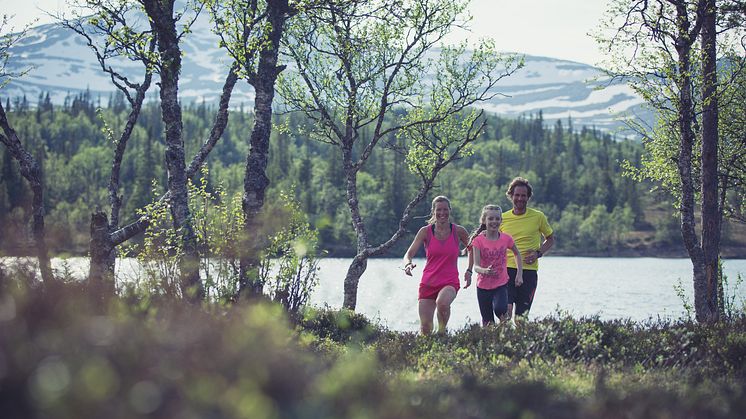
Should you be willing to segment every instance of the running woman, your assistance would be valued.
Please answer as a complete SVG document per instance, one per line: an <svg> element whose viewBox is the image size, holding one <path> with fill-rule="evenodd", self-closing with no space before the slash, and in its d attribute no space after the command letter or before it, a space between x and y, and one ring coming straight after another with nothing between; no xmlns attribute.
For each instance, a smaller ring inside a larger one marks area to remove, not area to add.
<svg viewBox="0 0 746 419"><path fill-rule="evenodd" d="M438 333L444 334L451 312L451 305L455 298L460 287L458 268L457 264L460 251L460 243L466 245L468 238L468 233L464 227L451 222L450 218L451 210L451 204L447 197L439 196L433 199L431 209L431 216L427 224L419 230L403 258L405 275L412 276L412 271L416 266L412 261L421 246L425 246L426 261L419 287L419 300L418 307L420 322L420 331L424 336L433 332L433 317L437 310Z"/></svg>

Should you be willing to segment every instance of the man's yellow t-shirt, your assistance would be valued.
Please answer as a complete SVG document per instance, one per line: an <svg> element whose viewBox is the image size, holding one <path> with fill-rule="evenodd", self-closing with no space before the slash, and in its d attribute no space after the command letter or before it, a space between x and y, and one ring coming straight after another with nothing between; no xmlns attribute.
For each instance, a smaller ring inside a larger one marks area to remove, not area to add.
<svg viewBox="0 0 746 419"><path fill-rule="evenodd" d="M546 216L540 211L531 208L527 208L525 213L521 215L517 215L513 214L512 209L507 211L502 214L502 222L499 230L512 236L519 251L523 254L527 250L538 250L542 242L542 236L547 237L551 235L553 231L547 220ZM516 268L513 252L508 248L507 255L507 267ZM538 270L538 260L531 264L523 264L523 270Z"/></svg>

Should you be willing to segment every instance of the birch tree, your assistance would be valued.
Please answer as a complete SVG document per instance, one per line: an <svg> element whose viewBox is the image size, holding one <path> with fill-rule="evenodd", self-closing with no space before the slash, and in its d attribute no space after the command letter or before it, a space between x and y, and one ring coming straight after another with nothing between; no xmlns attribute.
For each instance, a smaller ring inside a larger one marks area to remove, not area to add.
<svg viewBox="0 0 746 419"><path fill-rule="evenodd" d="M270 185L266 170L269 158L269 144L272 127L272 106L275 94L275 81L286 66L278 64L280 42L286 29L286 22L304 2L291 2L287 0L232 0L228 1L214 1L209 3L217 33L221 39L221 44L238 64L239 74L254 90L254 121L248 140L250 147L246 158L242 204L244 219L244 230L239 272L239 294L262 295L263 285L259 279L258 270L261 250L266 243L258 217L264 205L266 188Z"/></svg>
<svg viewBox="0 0 746 419"><path fill-rule="evenodd" d="M152 83L155 60L155 38L151 36L149 27L139 28L130 21L142 16L141 9L131 2L115 0L88 0L75 2L72 17L58 16L58 21L65 27L80 35L94 54L102 72L106 73L115 87L122 92L130 106L124 127L117 139L113 139L114 133L110 132L110 140L114 145L108 187L110 210L109 214L99 209L92 214L91 222L89 256L89 284L103 294L113 294L115 287L115 271L116 247L119 243L112 240L113 234L118 230L123 197L120 193L120 170L125 151L141 110L146 94ZM131 60L143 64L143 75L141 81L136 81L116 69L116 64L110 63L118 59Z"/></svg>
<svg viewBox="0 0 746 419"><path fill-rule="evenodd" d="M465 24L464 13L467 3L462 1L424 0L400 1L332 2L311 12L290 27L284 45L294 71L284 73L278 89L288 108L305 114L310 120L307 135L339 149L344 171L347 204L356 238L356 254L346 273L344 284L344 308L355 309L359 281L370 257L383 254L406 233L414 209L431 191L439 171L469 151L469 146L481 132L484 125L482 112L472 107L494 97L495 83L522 65L521 60L496 53L491 43L483 43L468 53L465 46L436 48L453 28ZM375 150L385 151L388 137L397 136L407 144L398 150L406 155L407 166L420 179L419 187L402 212L397 230L384 243L371 243L358 192L358 174Z"/></svg>
<svg viewBox="0 0 746 419"><path fill-rule="evenodd" d="M109 75L113 85L123 93L130 106L125 126L117 139L111 138L114 148L108 187L110 206L109 218L105 211L97 211L92 214L89 279L94 286L113 292L114 284L114 265L117 247L133 237L145 231L149 224L147 214L124 226L120 226L122 197L119 191L120 169L126 148L154 75L160 74L162 57L156 47L158 38L150 23L143 23L146 13L143 4L124 0L83 0L77 2L73 18L59 17L60 22L83 38L96 57L102 71ZM187 179L193 179L221 136L228 122L228 108L231 95L237 79L237 66L233 63L227 72L214 122L208 137L183 173ZM143 78L141 82L135 82L117 69L117 64L122 64L123 60L130 60L143 65ZM197 287L197 293L192 296L198 299L201 284L192 279L186 284L182 282L184 295L189 295L189 287ZM183 36L196 17L195 13L190 21L186 22ZM170 200L172 193L171 188L161 199Z"/></svg>
<svg viewBox="0 0 746 419"><path fill-rule="evenodd" d="M10 154L19 164L21 174L28 182L33 194L31 206L31 230L42 279L47 286L54 281L53 273L46 243L44 215L44 188L41 165L24 146L8 118L0 99L0 124L3 134L0 134L0 140L7 148ZM18 71L12 71L8 68L7 64L11 56L10 50L13 45L26 34L27 27L17 33L13 33L13 28L9 26L10 16L3 15L0 24L0 91L13 78L20 77L30 70L29 68Z"/></svg>
<svg viewBox="0 0 746 419"><path fill-rule="evenodd" d="M165 127L165 137L166 147L165 160L168 174L167 181L169 197L169 206L175 230L180 238L182 254L179 266L181 278L180 282L184 295L193 300L201 300L204 294L199 274L199 254L192 219L189 211L185 152L182 131L183 126L178 91L181 68L181 55L180 40L188 32L189 24L185 25L186 30L180 32L177 23L184 14L175 11L176 0L140 0L148 19L153 35L156 40L158 55L157 67L160 78L159 92L162 117Z"/></svg>
<svg viewBox="0 0 746 419"><path fill-rule="evenodd" d="M692 264L696 316L699 321L708 322L718 320L718 265L721 221L724 205L725 190L719 181L718 97L729 84L719 85L717 74L717 33L742 30L718 18L718 11L733 3L708 0L623 0L613 2L603 27L610 35L600 34L598 38L603 50L608 50L607 68L612 75L625 78L658 114L659 120L654 129L640 129L650 155L645 157L642 170L636 176L657 179L676 196L680 215L682 239ZM698 198L701 210L701 237L696 226L695 210Z"/></svg>

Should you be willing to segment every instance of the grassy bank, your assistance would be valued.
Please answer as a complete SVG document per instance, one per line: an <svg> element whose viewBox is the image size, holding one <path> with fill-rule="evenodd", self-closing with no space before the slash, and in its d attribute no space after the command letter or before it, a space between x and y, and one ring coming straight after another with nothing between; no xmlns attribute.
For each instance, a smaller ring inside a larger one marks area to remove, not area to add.
<svg viewBox="0 0 746 419"><path fill-rule="evenodd" d="M4 277L0 299L0 410L4 418L140 418L381 418L436 417L472 418L695 417L741 417L746 408L746 320L743 316L711 327L686 322L645 324L559 316L521 324L516 328L468 327L445 336L426 337L386 330L353 313L313 309L294 321L276 306L263 302L231 306L189 306L181 302L136 298L117 298L103 305L88 297L80 286L66 285L51 290L32 289Z"/></svg>

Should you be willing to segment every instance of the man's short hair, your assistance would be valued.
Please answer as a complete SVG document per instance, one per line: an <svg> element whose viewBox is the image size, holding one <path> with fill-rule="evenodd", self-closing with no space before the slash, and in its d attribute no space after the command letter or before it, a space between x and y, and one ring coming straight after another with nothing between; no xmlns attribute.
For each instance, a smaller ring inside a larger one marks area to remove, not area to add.
<svg viewBox="0 0 746 419"><path fill-rule="evenodd" d="M521 177L517 177L512 180L505 195L509 197L512 197L515 188L519 186L525 186L527 189L527 194L530 199L532 195L532 187L528 180Z"/></svg>

